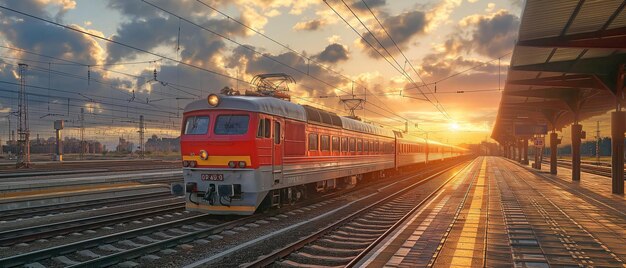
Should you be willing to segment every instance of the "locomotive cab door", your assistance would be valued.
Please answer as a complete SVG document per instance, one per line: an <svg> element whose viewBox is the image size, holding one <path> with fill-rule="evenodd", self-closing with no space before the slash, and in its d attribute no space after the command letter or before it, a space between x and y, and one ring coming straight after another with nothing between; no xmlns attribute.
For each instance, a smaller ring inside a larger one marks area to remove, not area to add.
<svg viewBox="0 0 626 268"><path fill-rule="evenodd" d="M273 185L280 184L283 174L283 165L284 143L284 120L281 118L274 118L273 125L274 132L272 146L272 167Z"/></svg>

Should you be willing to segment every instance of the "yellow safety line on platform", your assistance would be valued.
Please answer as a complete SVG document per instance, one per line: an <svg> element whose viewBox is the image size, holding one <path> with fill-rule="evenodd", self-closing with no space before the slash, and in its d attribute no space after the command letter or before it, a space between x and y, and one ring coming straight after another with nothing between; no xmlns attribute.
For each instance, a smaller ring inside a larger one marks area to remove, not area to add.
<svg viewBox="0 0 626 268"><path fill-rule="evenodd" d="M459 238L455 247L452 260L450 262L450 266L471 266L476 246L480 221L480 217L482 213L482 206L484 197L484 193L486 173L486 160L483 159L477 182L475 185L474 192L468 213ZM482 246L478 249L482 250Z"/></svg>
<svg viewBox="0 0 626 268"><path fill-rule="evenodd" d="M67 187L55 187L42 189L38 190L28 191L24 191L6 192L0 193L0 200L8 199L12 198L35 197L49 196L60 195L70 193L78 193L92 191L106 190L122 188L134 188L139 187L154 186L154 184L142 184L135 182L131 182L129 183L118 183L107 185L100 184L96 185L77 186Z"/></svg>

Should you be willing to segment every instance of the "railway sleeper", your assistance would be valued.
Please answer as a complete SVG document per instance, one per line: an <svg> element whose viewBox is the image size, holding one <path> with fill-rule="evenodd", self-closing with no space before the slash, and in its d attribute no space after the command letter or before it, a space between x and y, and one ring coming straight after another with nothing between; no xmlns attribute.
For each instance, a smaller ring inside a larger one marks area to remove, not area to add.
<svg viewBox="0 0 626 268"><path fill-rule="evenodd" d="M283 260L285 261L280 261L275 263L276 265L275 264L276 267L293 268L317 268L321 267L318 265L314 265L301 263L290 260ZM325 266L328 267L337 267L335 268L345 267L342 265L337 265L335 266Z"/></svg>
<svg viewBox="0 0 626 268"><path fill-rule="evenodd" d="M329 256L325 256L317 255L301 252L299 252L290 254L288 258L296 261L300 263L311 264L336 266L337 265L343 265L351 261L353 257Z"/></svg>
<svg viewBox="0 0 626 268"><path fill-rule="evenodd" d="M335 233L339 235L348 236L357 238L372 239L379 237L379 234L371 234L369 233L365 234L363 233L349 232L342 230L337 230L333 233Z"/></svg>
<svg viewBox="0 0 626 268"><path fill-rule="evenodd" d="M319 239L319 243L324 246L328 247L332 247L348 249L361 249L366 247L371 243L369 242L358 242L340 241L332 239L327 238Z"/></svg>
<svg viewBox="0 0 626 268"><path fill-rule="evenodd" d="M354 221L347 224L346 225L346 226L357 227L370 230L387 230L391 224L389 223L382 224L368 223L369 222L363 223Z"/></svg>
<svg viewBox="0 0 626 268"><path fill-rule="evenodd" d="M364 216L364 218L360 218L354 221L355 222L357 222L365 224L386 225L390 225L398 221L395 219L384 219L372 217L365 218Z"/></svg>
<svg viewBox="0 0 626 268"><path fill-rule="evenodd" d="M336 240L350 242L371 242L375 239L369 238L360 238L347 236L332 234L325 237L329 239Z"/></svg>
<svg viewBox="0 0 626 268"><path fill-rule="evenodd" d="M340 230L343 230L349 233L364 234L372 234L379 235L387 229L380 230L382 229L368 229L355 227L346 225L341 227Z"/></svg>
<svg viewBox="0 0 626 268"><path fill-rule="evenodd" d="M308 245L302 248L301 252L305 252L311 254L321 255L328 256L341 256L345 257L358 255L362 251L359 249L349 249L330 247L326 247L316 244Z"/></svg>

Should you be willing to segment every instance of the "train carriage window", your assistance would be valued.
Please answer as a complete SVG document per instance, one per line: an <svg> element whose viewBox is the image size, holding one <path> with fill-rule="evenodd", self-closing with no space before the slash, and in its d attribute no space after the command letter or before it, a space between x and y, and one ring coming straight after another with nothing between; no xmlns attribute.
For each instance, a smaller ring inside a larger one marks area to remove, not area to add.
<svg viewBox="0 0 626 268"><path fill-rule="evenodd" d="M320 135L320 150L323 151L330 151L330 136L326 135L322 135L321 137Z"/></svg>
<svg viewBox="0 0 626 268"><path fill-rule="evenodd" d="M362 139L358 139L357 142L357 152L362 152L363 150L363 141Z"/></svg>
<svg viewBox="0 0 626 268"><path fill-rule="evenodd" d="M362 151L367 152L371 149L368 148L370 148L369 143L366 139L363 144L364 150Z"/></svg>
<svg viewBox="0 0 626 268"><path fill-rule="evenodd" d="M374 142L374 146L373 150L375 153L379 153L380 149L379 148L379 142L377 141Z"/></svg>
<svg viewBox="0 0 626 268"><path fill-rule="evenodd" d="M259 121L259 123L257 133L257 137L260 138L270 138L271 136L271 120L269 119L265 119L261 118Z"/></svg>
<svg viewBox="0 0 626 268"><path fill-rule="evenodd" d="M341 151L344 152L348 152L348 139L346 137L342 137L341 140Z"/></svg>
<svg viewBox="0 0 626 268"><path fill-rule="evenodd" d="M332 151L337 152L341 151L340 150L340 144L339 137L333 136L332 139Z"/></svg>
<svg viewBox="0 0 626 268"><path fill-rule="evenodd" d="M356 139L354 138L350 138L349 141L349 146L350 152L355 152L356 150Z"/></svg>
<svg viewBox="0 0 626 268"><path fill-rule="evenodd" d="M219 115L216 120L214 130L215 134L220 135L238 135L247 133L248 129L249 115Z"/></svg>
<svg viewBox="0 0 626 268"><path fill-rule="evenodd" d="M208 131L209 121L209 117L207 116L189 116L191 117L187 117L185 124L184 134L189 135L195 135L206 134Z"/></svg>
<svg viewBox="0 0 626 268"><path fill-rule="evenodd" d="M281 126L280 122L274 122L274 143L276 144L280 144L281 142ZM268 126L269 124L269 119L268 121Z"/></svg>
<svg viewBox="0 0 626 268"><path fill-rule="evenodd" d="M315 133L310 133L308 136L309 140L308 145L309 143L309 149L310 151L314 151L318 150L318 135Z"/></svg>

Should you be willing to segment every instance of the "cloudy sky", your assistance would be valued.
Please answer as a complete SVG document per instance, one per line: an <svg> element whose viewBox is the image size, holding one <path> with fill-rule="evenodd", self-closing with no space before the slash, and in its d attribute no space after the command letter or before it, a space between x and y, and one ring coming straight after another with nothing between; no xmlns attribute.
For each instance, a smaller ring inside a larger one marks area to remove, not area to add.
<svg viewBox="0 0 626 268"><path fill-rule="evenodd" d="M315 106L341 114L348 114L340 100L353 94L367 101L357 115L375 124L400 129L408 122L410 132L423 137L428 130L430 138L455 144L485 140L494 122L500 97L499 86L504 84L510 54L516 38L522 1L464 0L431 0L409 1L374 0L299 0L197 0L176 1L162 0L120 0L98 1L76 0L1 0L0 5L33 16L29 17L6 9L0 9L0 136L5 141L9 136L9 119L15 130L19 71L18 63L27 63L26 78L29 101L31 133L46 137L53 136L52 120L67 120L66 136L79 136L80 110L84 110L86 137L115 145L117 137L124 136L136 141L139 114L146 117L148 135L178 137L181 110L187 103L228 86L242 91L250 88L249 82L255 74L284 72L294 77L296 84L290 86L294 102ZM83 34L58 26L63 25L85 32Z"/></svg>

